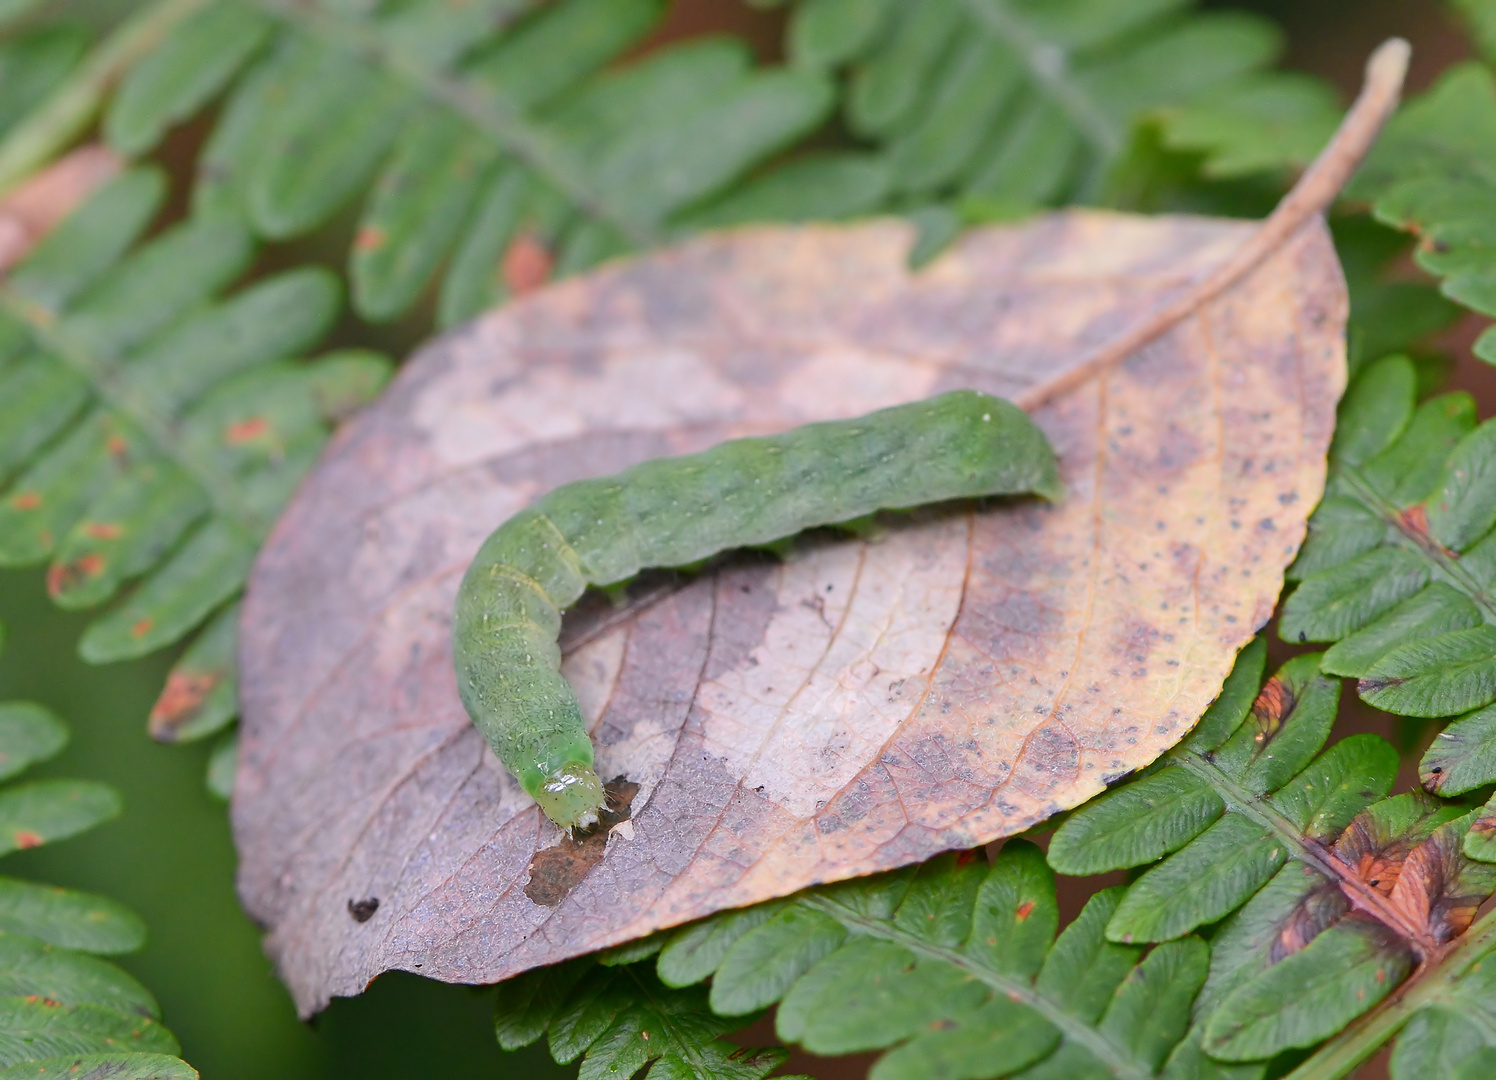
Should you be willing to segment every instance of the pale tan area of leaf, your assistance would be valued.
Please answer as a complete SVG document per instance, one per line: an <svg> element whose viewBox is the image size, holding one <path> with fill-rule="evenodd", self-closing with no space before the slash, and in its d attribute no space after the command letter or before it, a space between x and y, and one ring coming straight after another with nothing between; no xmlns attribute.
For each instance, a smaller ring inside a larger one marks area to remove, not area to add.
<svg viewBox="0 0 1496 1080"><path fill-rule="evenodd" d="M100 144L90 144L74 150L10 191L0 201L0 273L7 271L18 262L57 225L100 187L119 173L125 163L115 152Z"/></svg>
<svg viewBox="0 0 1496 1080"><path fill-rule="evenodd" d="M456 699L448 636L452 599L467 561L493 526L553 486L646 459L970 386L1015 398L1049 381L1192 288L1255 233L1248 223L1075 212L976 233L918 275L904 269L911 234L904 224L751 229L709 237L548 288L433 345L407 366L390 395L348 429L278 527L253 576L244 630L245 723L234 815L242 856L241 893L304 1012L395 967L451 980L488 981L731 907L1008 836L1086 798L1175 743L1217 692L1236 651L1269 616L1324 479L1323 461L1343 380L1344 288L1327 234L1316 222L1300 231L1250 275L1125 362L1037 410L1061 458L1069 495L1058 507L1029 502L929 510L891 519L871 541L818 534L784 562L741 556L702 576L650 583L628 611L590 603L568 620L566 668L593 720L601 774L637 784L629 839L613 835L602 858L554 905L526 896L532 858L562 841L487 750ZM380 899L368 922L349 917L349 899Z"/></svg>

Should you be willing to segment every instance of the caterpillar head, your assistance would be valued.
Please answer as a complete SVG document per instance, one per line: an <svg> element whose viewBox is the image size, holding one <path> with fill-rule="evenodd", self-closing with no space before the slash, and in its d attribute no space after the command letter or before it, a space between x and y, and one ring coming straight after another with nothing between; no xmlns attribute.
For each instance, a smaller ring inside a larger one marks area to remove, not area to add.
<svg viewBox="0 0 1496 1080"><path fill-rule="evenodd" d="M572 760L550 774L534 797L543 812L560 827L575 832L597 823L606 798L602 784L592 767Z"/></svg>

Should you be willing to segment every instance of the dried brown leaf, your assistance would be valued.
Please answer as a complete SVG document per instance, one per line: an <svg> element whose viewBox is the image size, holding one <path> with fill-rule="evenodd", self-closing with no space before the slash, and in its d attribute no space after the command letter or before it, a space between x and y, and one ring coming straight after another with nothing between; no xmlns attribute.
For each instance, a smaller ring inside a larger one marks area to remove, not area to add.
<svg viewBox="0 0 1496 1080"><path fill-rule="evenodd" d="M1062 373L1093 347L1181 295L1254 233L1247 223L1070 213L974 235L918 276L904 269L910 234L902 223L747 230L711 237L549 288L436 343L409 364L388 396L346 432L275 531L251 581L244 632L244 729L234 815L243 860L240 890L304 1011L396 967L452 980L486 981L735 906L1008 836L1084 799L1175 743L1218 690L1236 652L1268 618L1325 477L1323 461L1343 380L1344 290L1327 233L1306 227L1253 274L1110 374L1080 387L1035 414L1058 448L1070 494L1062 505L926 511L889 522L875 541L815 537L784 564L748 557L658 590L623 614L598 605L570 620L566 669L593 721L601 772L637 783L632 840L618 839L564 900L538 905L525 894L535 854L563 843L484 746L456 699L448 641L451 601L465 565L489 529L551 487L638 461L969 386L1013 398ZM349 918L348 901L379 898L367 923Z"/></svg>

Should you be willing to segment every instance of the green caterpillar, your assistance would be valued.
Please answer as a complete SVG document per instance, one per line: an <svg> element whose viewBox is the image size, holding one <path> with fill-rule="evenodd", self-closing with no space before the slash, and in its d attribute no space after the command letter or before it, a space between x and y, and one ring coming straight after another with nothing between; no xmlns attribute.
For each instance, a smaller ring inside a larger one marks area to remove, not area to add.
<svg viewBox="0 0 1496 1080"><path fill-rule="evenodd" d="M847 521L884 509L897 509L950 499L1032 492L1054 500L1062 494L1054 453L1039 428L1016 405L975 391L958 391L851 420L807 425L779 436L733 440L696 454L645 462L615 475L563 485L504 523L488 537L464 575L454 614L454 657L459 690L465 708L494 751L551 820L565 829L584 828L596 822L606 797L593 767L593 750L574 692L560 672L559 634L562 610L577 601L589 585L619 584L650 566L687 566L728 548L766 544L815 526Z"/></svg>

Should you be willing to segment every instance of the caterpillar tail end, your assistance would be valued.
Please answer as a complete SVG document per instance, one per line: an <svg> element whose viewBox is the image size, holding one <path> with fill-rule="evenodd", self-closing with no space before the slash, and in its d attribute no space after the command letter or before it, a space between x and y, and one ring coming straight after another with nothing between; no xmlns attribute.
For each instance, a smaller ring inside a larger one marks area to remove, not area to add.
<svg viewBox="0 0 1496 1080"><path fill-rule="evenodd" d="M534 797L543 812L559 827L573 831L585 829L597 823L606 801L603 785L591 766L572 761L564 765L549 776Z"/></svg>

